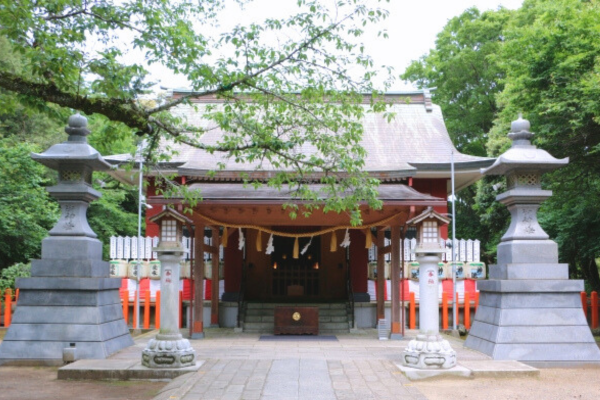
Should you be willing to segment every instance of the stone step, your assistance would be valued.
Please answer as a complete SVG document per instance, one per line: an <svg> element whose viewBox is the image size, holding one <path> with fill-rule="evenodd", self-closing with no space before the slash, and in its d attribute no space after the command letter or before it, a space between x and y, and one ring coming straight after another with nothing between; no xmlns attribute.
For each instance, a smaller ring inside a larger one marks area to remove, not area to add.
<svg viewBox="0 0 600 400"><path fill-rule="evenodd" d="M246 304L247 309L273 309L278 306L305 307L319 307L320 310L331 309L347 309L347 303L260 303L250 302Z"/></svg>
<svg viewBox="0 0 600 400"><path fill-rule="evenodd" d="M326 322L322 323L319 323L319 330L348 330L349 328L348 322Z"/></svg>
<svg viewBox="0 0 600 400"><path fill-rule="evenodd" d="M244 331L261 330L269 330L273 331L274 327L274 323L264 322L245 322L244 325Z"/></svg>
<svg viewBox="0 0 600 400"><path fill-rule="evenodd" d="M245 317L244 321L248 323L249 322L267 322L274 323L274 316L272 315L266 315L268 316L260 315L250 315Z"/></svg>
<svg viewBox="0 0 600 400"><path fill-rule="evenodd" d="M333 330L325 329L319 329L319 334L322 335L333 335L345 333L349 333L351 331L347 328L345 329L331 329Z"/></svg>

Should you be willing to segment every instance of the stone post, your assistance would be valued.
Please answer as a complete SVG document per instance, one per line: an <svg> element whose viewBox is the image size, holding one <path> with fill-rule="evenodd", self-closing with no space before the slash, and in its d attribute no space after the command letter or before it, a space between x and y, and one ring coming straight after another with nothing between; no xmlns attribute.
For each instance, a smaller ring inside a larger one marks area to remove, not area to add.
<svg viewBox="0 0 600 400"><path fill-rule="evenodd" d="M558 264L558 247L543 230L537 221L537 211L542 201L550 197L552 192L541 188L541 177L543 173L567 164L569 159L558 160L543 150L536 148L530 141L534 134L530 132L530 123L520 117L511 126L509 137L512 141L512 147L499 157L492 166L481 172L487 175L506 175L507 191L495 198L507 206L511 214L510 226L498 245L497 258L498 264L489 267L489 280L477 282L480 293L479 305L465 346L478 350L498 360L518 360L531 362L554 363L593 361L600 361L600 352L592 336L581 307L580 294L584 287L582 280L569 280L567 264Z"/></svg>
<svg viewBox="0 0 600 400"><path fill-rule="evenodd" d="M53 146L44 153L31 155L33 159L58 172L58 185L48 188L49 193L58 200L61 208L61 218L42 242L42 259L32 261L31 278L21 278L16 281L20 291L18 306L11 325L0 345L0 363L57 364L81 358L105 358L116 351L134 344L123 317L119 292L122 280L109 277L109 264L102 260L102 244L88 224L86 213L89 203L99 198L101 194L92 188L92 171L107 170L111 167L95 149L88 145L86 137L89 133L86 117L76 114L69 118L69 125L65 130L69 136L67 141Z"/></svg>
<svg viewBox="0 0 600 400"><path fill-rule="evenodd" d="M420 369L448 369L456 366L456 353L451 347L448 341L442 338L439 332L438 271L438 264L441 260L441 255L446 250L441 248L426 248L420 245L416 250L416 259L419 263L419 287L420 291L419 312L419 333L416 339L411 340L402 355L402 363L409 367Z"/></svg>
<svg viewBox="0 0 600 400"><path fill-rule="evenodd" d="M160 330L155 339L151 339L142 353L142 365L151 368L181 368L192 367L196 365L195 352L188 340L183 338L179 330L179 290L180 262L183 255L183 249L179 243L161 241L155 251L161 264L161 294L160 317Z"/></svg>

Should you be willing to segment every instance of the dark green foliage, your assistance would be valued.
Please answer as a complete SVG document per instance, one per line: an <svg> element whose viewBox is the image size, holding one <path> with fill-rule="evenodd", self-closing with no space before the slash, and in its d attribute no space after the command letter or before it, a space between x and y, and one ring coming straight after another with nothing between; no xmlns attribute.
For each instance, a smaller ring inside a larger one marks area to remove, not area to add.
<svg viewBox="0 0 600 400"><path fill-rule="evenodd" d="M31 159L30 152L41 150L37 147L26 143L14 142L5 139L0 142L0 269L19 262L26 262L30 259L40 257L41 241L57 220L58 216L58 209L57 205L46 192L45 187L49 182L46 169L41 165Z"/></svg>

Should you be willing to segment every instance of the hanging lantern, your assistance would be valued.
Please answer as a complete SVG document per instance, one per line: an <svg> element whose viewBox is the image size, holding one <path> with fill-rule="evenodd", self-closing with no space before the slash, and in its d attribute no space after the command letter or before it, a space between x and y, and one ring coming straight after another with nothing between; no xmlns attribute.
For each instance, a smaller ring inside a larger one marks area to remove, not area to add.
<svg viewBox="0 0 600 400"><path fill-rule="evenodd" d="M228 232L227 227L224 227L223 230L221 242L223 248L225 248L227 247L228 239Z"/></svg>
<svg viewBox="0 0 600 400"><path fill-rule="evenodd" d="M330 251L332 252L336 252L337 250L337 238L336 233L334 230L332 233L330 245Z"/></svg>
<svg viewBox="0 0 600 400"><path fill-rule="evenodd" d="M293 257L294 259L298 259L299 257L299 241L298 237L296 237L294 243L293 253Z"/></svg>
<svg viewBox="0 0 600 400"><path fill-rule="evenodd" d="M262 233L259 229L257 232L256 245L256 250L259 252L263 251L262 250Z"/></svg>

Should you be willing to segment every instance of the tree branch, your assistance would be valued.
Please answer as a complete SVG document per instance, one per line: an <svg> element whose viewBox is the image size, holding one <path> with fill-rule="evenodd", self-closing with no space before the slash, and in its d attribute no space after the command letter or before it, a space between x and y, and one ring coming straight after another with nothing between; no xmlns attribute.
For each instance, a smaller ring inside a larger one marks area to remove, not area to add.
<svg viewBox="0 0 600 400"><path fill-rule="evenodd" d="M98 113L105 116L111 120L121 122L130 127L146 133L152 133L152 128L149 124L149 120L141 111L137 111L133 104L133 100L127 99L108 98L98 97L91 98L67 92L62 90L52 83L44 83L27 81L19 76L4 71L0 71L0 87L15 93L22 95L36 98L56 104L63 107L67 107L82 111L88 114Z"/></svg>

